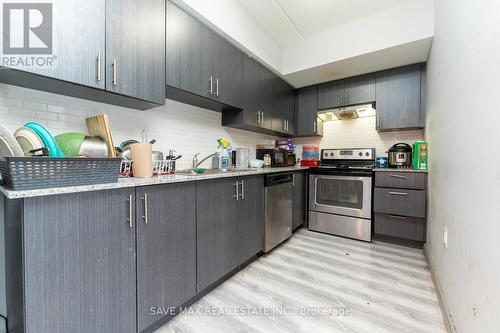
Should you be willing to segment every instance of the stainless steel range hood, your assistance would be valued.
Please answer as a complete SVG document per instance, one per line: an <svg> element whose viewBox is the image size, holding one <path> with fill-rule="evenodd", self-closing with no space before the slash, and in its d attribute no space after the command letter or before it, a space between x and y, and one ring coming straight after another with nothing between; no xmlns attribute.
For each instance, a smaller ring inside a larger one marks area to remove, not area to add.
<svg viewBox="0 0 500 333"><path fill-rule="evenodd" d="M339 108L330 109L326 110L322 110L318 112L318 117L324 121L341 120L350 120L359 118L375 116L377 111L374 109L372 104L363 104L361 105L357 105Z"/></svg>

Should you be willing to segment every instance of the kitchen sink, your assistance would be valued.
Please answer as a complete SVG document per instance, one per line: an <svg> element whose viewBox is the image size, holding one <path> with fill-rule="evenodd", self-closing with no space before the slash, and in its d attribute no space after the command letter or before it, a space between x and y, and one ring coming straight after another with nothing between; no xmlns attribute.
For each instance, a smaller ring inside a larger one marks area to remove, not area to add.
<svg viewBox="0 0 500 333"><path fill-rule="evenodd" d="M219 169L207 169L202 173L197 173L192 169L177 170L174 174L181 175L198 176L207 175L218 174L235 173L242 172L255 171L258 169L252 169L248 168L250 169L231 169L227 171L223 171Z"/></svg>

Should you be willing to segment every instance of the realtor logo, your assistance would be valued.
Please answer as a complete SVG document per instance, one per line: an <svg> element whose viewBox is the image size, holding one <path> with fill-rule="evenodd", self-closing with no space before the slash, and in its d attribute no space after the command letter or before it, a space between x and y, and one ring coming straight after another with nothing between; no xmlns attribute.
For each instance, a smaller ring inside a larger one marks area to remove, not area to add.
<svg viewBox="0 0 500 333"><path fill-rule="evenodd" d="M40 55L45 54L52 54L53 48L53 38L52 33L53 29L52 10L52 3L3 3L3 54L36 54Z"/></svg>

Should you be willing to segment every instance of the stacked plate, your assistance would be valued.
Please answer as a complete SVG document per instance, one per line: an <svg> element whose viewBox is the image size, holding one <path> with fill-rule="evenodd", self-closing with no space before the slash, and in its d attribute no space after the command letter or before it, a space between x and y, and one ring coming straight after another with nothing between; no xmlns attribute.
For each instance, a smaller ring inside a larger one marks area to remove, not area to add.
<svg viewBox="0 0 500 333"><path fill-rule="evenodd" d="M0 156L12 157L35 156L44 148L47 148L50 157L64 157L64 155L58 146L54 138L48 129L37 123L31 122L15 131L13 136L5 126L0 125Z"/></svg>

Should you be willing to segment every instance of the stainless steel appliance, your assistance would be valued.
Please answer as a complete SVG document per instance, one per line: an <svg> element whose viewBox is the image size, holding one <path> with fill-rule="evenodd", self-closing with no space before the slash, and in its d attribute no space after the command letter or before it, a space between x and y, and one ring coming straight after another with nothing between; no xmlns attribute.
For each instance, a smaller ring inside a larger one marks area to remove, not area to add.
<svg viewBox="0 0 500 333"><path fill-rule="evenodd" d="M397 143L391 147L388 151L388 166L391 168L412 168L412 147L405 143Z"/></svg>
<svg viewBox="0 0 500 333"><path fill-rule="evenodd" d="M265 176L265 229L264 252L268 252L275 247L291 236L292 232L292 210L293 188L293 173L282 173L278 174L270 174Z"/></svg>
<svg viewBox="0 0 500 333"><path fill-rule="evenodd" d="M281 149L278 148L274 149L257 149L256 152L256 158L260 160L264 160L264 156L268 153L271 157L271 167L276 167L287 166L288 164L288 151L285 149Z"/></svg>
<svg viewBox="0 0 500 333"><path fill-rule="evenodd" d="M366 241L371 241L372 219L372 184L375 153L374 147L366 149L322 149L321 154L321 166L310 169L309 190L309 229L350 238Z"/></svg>

